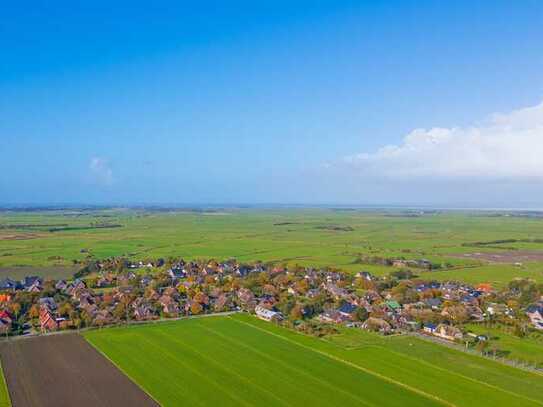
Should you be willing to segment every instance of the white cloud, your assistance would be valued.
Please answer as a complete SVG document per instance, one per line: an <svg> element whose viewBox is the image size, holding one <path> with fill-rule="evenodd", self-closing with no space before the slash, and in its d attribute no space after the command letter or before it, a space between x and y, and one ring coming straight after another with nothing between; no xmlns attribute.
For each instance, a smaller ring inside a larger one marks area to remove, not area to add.
<svg viewBox="0 0 543 407"><path fill-rule="evenodd" d="M509 113L492 115L484 124L465 128L447 128L415 129L406 136L401 144L385 146L372 153L363 153L347 157L343 160L347 166L357 168L357 173L390 178L410 178L414 177L427 178L543 178L543 102L537 106L520 109Z"/></svg>
<svg viewBox="0 0 543 407"><path fill-rule="evenodd" d="M110 167L108 160L100 157L93 157L90 162L89 168L95 179L98 183L102 185L109 186L113 184L114 180L112 169Z"/></svg>

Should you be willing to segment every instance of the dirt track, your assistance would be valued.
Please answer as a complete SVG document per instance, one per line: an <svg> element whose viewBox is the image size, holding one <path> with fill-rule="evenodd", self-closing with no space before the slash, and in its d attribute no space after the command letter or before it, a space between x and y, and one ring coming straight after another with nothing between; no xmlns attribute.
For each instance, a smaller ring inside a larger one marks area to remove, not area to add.
<svg viewBox="0 0 543 407"><path fill-rule="evenodd" d="M158 405L152 399L80 336L76 334L66 334L20 340L14 340L0 344L0 355L13 407L56 406L147 406L154 407Z"/></svg>

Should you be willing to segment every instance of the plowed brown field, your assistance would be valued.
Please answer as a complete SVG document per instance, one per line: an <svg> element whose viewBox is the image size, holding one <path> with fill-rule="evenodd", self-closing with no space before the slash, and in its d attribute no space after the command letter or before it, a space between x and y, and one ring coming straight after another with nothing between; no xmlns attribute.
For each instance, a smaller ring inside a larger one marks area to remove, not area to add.
<svg viewBox="0 0 543 407"><path fill-rule="evenodd" d="M0 356L13 407L83 406L144 406L156 407L157 403L153 400L109 361L77 334L63 334L36 338L16 340L0 343Z"/></svg>

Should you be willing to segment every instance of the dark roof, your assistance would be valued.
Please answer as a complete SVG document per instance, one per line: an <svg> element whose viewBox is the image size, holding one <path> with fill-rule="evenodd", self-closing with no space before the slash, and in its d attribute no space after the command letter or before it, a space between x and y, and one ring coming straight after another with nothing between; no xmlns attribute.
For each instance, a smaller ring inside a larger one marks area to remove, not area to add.
<svg viewBox="0 0 543 407"><path fill-rule="evenodd" d="M41 283L42 281L40 277L36 276L25 276L21 281L22 285L26 288L31 286L35 283L37 282Z"/></svg>
<svg viewBox="0 0 543 407"><path fill-rule="evenodd" d="M174 277L180 278L185 276L185 272L184 269L180 268L172 268L169 270L171 275Z"/></svg>
<svg viewBox="0 0 543 407"><path fill-rule="evenodd" d="M441 305L442 301L438 298L430 298L425 301L426 304L430 306L437 306Z"/></svg>
<svg viewBox="0 0 543 407"><path fill-rule="evenodd" d="M538 312L543 315L543 306L539 305L532 305L528 307L527 310L528 313L533 313Z"/></svg>
<svg viewBox="0 0 543 407"><path fill-rule="evenodd" d="M20 283L17 281L11 280L10 278L6 278L6 279L0 281L0 290L4 289L16 289L20 287Z"/></svg>
<svg viewBox="0 0 543 407"><path fill-rule="evenodd" d="M349 314L353 313L356 309L357 307L354 305L350 303L344 303L338 310L339 312Z"/></svg>

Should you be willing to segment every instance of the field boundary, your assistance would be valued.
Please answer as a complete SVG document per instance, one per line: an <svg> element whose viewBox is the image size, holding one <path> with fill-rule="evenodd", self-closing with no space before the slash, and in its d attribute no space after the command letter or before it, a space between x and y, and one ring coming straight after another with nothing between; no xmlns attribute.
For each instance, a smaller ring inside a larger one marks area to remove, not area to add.
<svg viewBox="0 0 543 407"><path fill-rule="evenodd" d="M142 391L150 397L157 405L161 406L162 404L151 394L137 382L124 370L96 346L83 335L79 335L91 346L103 357L107 360L126 377L138 387Z"/></svg>
<svg viewBox="0 0 543 407"><path fill-rule="evenodd" d="M505 365L509 367L514 368L539 375L543 376L543 370L538 368L517 364L515 364L512 360L505 358L499 358L501 359L490 357L492 356L483 355L471 349L467 349L463 346L438 338L412 332L404 334L412 337L420 339L427 342L434 343L441 346L447 347L454 350L473 356L481 358L485 360L496 362Z"/></svg>
<svg viewBox="0 0 543 407"><path fill-rule="evenodd" d="M21 340L36 338L59 335L81 334L90 331L119 328L126 328L171 322L194 319L223 316L229 316L243 311L228 311L226 312L222 312L206 314L186 316L174 318L162 318L154 320L133 321L127 324L127 323L110 324L100 327L88 327L77 330L62 330L45 333L24 335L15 335L7 338L3 337L0 338L0 343Z"/></svg>

